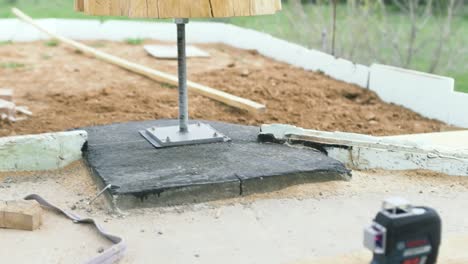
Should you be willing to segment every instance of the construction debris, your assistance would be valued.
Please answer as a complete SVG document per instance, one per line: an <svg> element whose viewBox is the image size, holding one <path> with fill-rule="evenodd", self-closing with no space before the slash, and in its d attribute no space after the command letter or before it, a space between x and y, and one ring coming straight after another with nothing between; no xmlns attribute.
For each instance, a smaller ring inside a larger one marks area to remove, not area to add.
<svg viewBox="0 0 468 264"><path fill-rule="evenodd" d="M145 45L144 48L150 55L156 58L161 59L177 59L178 57L178 53L177 46L175 45ZM210 57L209 53L194 46L187 46L186 49L186 57L190 58L191 57Z"/></svg>
<svg viewBox="0 0 468 264"><path fill-rule="evenodd" d="M0 99L5 100L11 102L13 102L13 90L11 89L0 88Z"/></svg>
<svg viewBox="0 0 468 264"><path fill-rule="evenodd" d="M6 120L12 122L16 121L16 105L12 102L1 99L0 100L0 120Z"/></svg>
<svg viewBox="0 0 468 264"><path fill-rule="evenodd" d="M21 200L17 201L0 201L0 228L14 229L31 231L35 230L41 226L42 222L42 209L40 205L35 201L30 201Z"/></svg>
<svg viewBox="0 0 468 264"><path fill-rule="evenodd" d="M28 116L32 116L33 114L27 107L23 106L16 106L16 105L13 101L13 90L11 89L0 89L0 121L5 120L10 122L14 122L23 120L26 118L18 118L15 113L19 113Z"/></svg>
<svg viewBox="0 0 468 264"><path fill-rule="evenodd" d="M29 116L31 116L34 114L30 111L29 111L28 107L24 106L17 106L16 108L16 112L19 113Z"/></svg>

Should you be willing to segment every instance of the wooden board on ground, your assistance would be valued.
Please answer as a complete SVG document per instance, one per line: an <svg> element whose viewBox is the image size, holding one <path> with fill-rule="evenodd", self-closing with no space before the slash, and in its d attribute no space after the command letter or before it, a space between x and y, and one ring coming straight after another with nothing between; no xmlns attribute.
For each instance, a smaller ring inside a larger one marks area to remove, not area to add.
<svg viewBox="0 0 468 264"><path fill-rule="evenodd" d="M40 205L35 201L18 200L20 201L0 201L0 228L14 229L23 230L27 230L32 231L40 227L42 223L42 209Z"/></svg>
<svg viewBox="0 0 468 264"><path fill-rule="evenodd" d="M156 58L163 59L177 59L178 57L178 53L177 46L175 45L145 45L144 48L150 55ZM210 57L209 53L194 46L187 46L186 49L186 57L190 58L191 57Z"/></svg>
<svg viewBox="0 0 468 264"><path fill-rule="evenodd" d="M281 0L136 0L132 1L126 0L75 0L75 10L91 15L106 16L148 17L151 18L183 18L206 17L220 17L251 16L273 14L281 9Z"/></svg>

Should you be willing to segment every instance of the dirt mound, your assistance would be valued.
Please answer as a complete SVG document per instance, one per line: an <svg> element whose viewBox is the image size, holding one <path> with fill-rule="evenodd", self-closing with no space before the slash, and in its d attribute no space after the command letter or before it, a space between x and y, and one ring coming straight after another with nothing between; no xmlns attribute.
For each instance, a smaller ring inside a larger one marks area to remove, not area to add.
<svg viewBox="0 0 468 264"><path fill-rule="evenodd" d="M452 129L443 123L425 118L405 108L382 102L373 92L329 78L321 74L307 71L268 59L251 51L243 51L220 45L203 45L213 56L209 59L189 59L190 79L267 105L267 111L262 114L253 114L232 108L194 94L190 96L190 118L213 120L252 125L267 123L285 123L312 129L366 133L376 135L388 135L410 133L431 132ZM60 47L50 48L39 42L1 46L0 52L10 55L10 60L25 64L24 68L0 69L0 85L15 88L20 103L30 106L35 115L28 120L13 124L0 124L0 136L58 131L85 126L130 121L166 118L176 118L178 112L176 87L160 84L113 66ZM175 73L176 61L156 60L148 56L140 46L132 46L120 43L105 42L99 44L107 51L157 69ZM20 50L21 56L15 56Z"/></svg>

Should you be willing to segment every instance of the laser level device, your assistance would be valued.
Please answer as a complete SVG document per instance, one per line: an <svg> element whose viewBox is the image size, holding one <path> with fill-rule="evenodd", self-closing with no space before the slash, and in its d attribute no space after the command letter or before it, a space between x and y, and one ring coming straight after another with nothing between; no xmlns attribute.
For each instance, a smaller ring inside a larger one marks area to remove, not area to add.
<svg viewBox="0 0 468 264"><path fill-rule="evenodd" d="M413 206L408 202L401 198L391 198L384 201L381 209L370 226L364 229L364 246L373 251L373 258L371 264L435 264L437 260L439 246L441 239L441 221L437 212L429 207Z"/></svg>

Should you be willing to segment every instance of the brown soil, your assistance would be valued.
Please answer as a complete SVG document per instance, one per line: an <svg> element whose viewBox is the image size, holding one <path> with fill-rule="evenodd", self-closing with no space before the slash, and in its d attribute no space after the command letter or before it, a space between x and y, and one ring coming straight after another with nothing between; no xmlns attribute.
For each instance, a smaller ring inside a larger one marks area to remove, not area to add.
<svg viewBox="0 0 468 264"><path fill-rule="evenodd" d="M268 110L262 114L252 114L232 108L195 94L190 95L190 118L224 121L252 125L267 123L286 123L312 129L366 133L376 135L387 135L441 131L454 129L440 122L428 119L402 107L382 102L373 92L329 78L321 74L307 71L263 57L255 52L236 49L220 45L198 45L212 54L211 58L189 59L189 78L194 81L266 104ZM86 126L136 120L145 120L165 118L176 118L178 109L176 88L158 83L116 67L85 56L67 47L49 47L41 42L0 46L0 86L14 88L17 104L29 106L35 117L13 124L0 123L0 136L37 133L57 131ZM160 70L176 74L176 60L157 60L147 55L140 46L109 42L88 42L93 46L105 51ZM8 66L10 62L19 63L17 67Z"/></svg>

